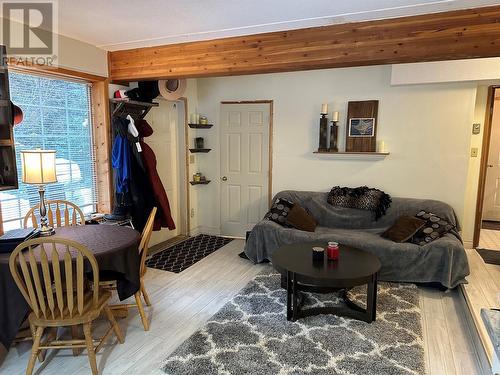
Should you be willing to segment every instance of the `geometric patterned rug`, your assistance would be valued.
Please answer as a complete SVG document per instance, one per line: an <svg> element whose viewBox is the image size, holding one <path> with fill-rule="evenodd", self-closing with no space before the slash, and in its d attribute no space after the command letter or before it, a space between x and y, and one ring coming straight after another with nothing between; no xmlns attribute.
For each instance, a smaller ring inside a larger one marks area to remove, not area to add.
<svg viewBox="0 0 500 375"><path fill-rule="evenodd" d="M155 254L146 260L146 266L149 267L172 272L179 273L186 269L200 260L232 241L232 239L209 235L199 234L173 246Z"/></svg>
<svg viewBox="0 0 500 375"><path fill-rule="evenodd" d="M476 250L482 258L485 263L496 265L500 265L500 250L493 250L480 248L476 248Z"/></svg>
<svg viewBox="0 0 500 375"><path fill-rule="evenodd" d="M250 375L265 374L315 375L346 374L378 375L383 374L424 374L425 370L421 315L418 290L414 284L378 283L377 320L371 324L333 315L319 315L292 322L286 320L286 292L280 286L280 275L268 270L255 278L202 327L176 349L162 364L162 370L167 374L175 375L186 374L246 374ZM304 305L310 307L342 304L342 300L335 294L320 294L304 293ZM349 292L350 298L362 305L366 297L366 287L356 287Z"/></svg>

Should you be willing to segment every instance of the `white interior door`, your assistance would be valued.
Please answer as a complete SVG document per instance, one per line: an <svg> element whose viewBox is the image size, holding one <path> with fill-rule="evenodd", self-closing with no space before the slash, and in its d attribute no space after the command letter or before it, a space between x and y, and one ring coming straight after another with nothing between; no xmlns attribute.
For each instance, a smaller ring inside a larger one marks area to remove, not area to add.
<svg viewBox="0 0 500 375"><path fill-rule="evenodd" d="M483 208L483 220L500 221L500 97L497 97L498 93L497 89L493 111L492 124L489 153L488 158L488 166L486 174L486 181Z"/></svg>
<svg viewBox="0 0 500 375"><path fill-rule="evenodd" d="M244 236L247 230L251 230L256 223L260 221L267 211L268 207L269 183L269 164L270 150L269 146L270 114L270 103L253 103L251 104L221 104L221 128L220 132L221 140L221 234L231 236Z"/></svg>

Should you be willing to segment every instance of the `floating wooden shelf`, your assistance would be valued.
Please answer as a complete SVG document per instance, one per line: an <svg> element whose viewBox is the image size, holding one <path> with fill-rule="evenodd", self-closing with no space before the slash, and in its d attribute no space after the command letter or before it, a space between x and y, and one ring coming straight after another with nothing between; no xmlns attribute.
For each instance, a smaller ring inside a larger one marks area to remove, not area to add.
<svg viewBox="0 0 500 375"><path fill-rule="evenodd" d="M191 128L200 129L209 129L214 125L212 124L189 124L187 125Z"/></svg>
<svg viewBox="0 0 500 375"><path fill-rule="evenodd" d="M203 148L191 148L189 149L191 153L207 153L212 150L211 149Z"/></svg>
<svg viewBox="0 0 500 375"><path fill-rule="evenodd" d="M330 157L337 159L359 159L374 160L378 160L383 159L391 153L387 152L341 152L319 151L315 151L312 153L322 155L327 155Z"/></svg>
<svg viewBox="0 0 500 375"><path fill-rule="evenodd" d="M204 181L190 181L190 184L193 185L205 185L211 182L211 180L206 180Z"/></svg>

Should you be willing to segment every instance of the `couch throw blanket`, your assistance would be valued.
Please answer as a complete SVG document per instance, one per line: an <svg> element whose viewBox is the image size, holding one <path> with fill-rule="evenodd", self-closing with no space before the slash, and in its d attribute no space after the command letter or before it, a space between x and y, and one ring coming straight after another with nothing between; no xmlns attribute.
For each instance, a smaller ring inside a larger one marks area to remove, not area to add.
<svg viewBox="0 0 500 375"><path fill-rule="evenodd" d="M328 203L334 206L367 210L374 212L375 220L377 220L382 217L386 212L392 201L390 196L383 191L365 186L354 188L335 186L331 190L328 195L327 200Z"/></svg>

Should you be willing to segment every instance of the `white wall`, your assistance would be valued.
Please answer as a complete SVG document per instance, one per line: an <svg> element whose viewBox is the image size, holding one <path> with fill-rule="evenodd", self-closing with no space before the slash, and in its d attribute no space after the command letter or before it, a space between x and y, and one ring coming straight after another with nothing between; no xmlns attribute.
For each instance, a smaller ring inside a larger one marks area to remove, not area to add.
<svg viewBox="0 0 500 375"><path fill-rule="evenodd" d="M106 77L108 76L107 55L107 51L103 50L99 48L84 42L64 36L58 36L59 46L59 56L57 64L61 67Z"/></svg>
<svg viewBox="0 0 500 375"><path fill-rule="evenodd" d="M391 82L393 85L435 83L467 81L492 80L496 80L500 79L500 57L486 58L445 61L414 63L392 65Z"/></svg>
<svg viewBox="0 0 500 375"><path fill-rule="evenodd" d="M465 214L463 220L463 227L467 229L464 238L466 245L471 245L475 218L477 197L478 186L482 147L484 124L486 110L488 90L488 86L479 86L477 89L473 123L477 123L481 124L481 130L479 134L473 135L471 129L471 148L478 148L478 153L477 157L470 157L467 179L464 207Z"/></svg>
<svg viewBox="0 0 500 375"><path fill-rule="evenodd" d="M104 50L92 45L63 35L57 35L58 47L56 65L60 67L78 71L108 77L107 55L107 51ZM0 38L3 38L3 29L0 27ZM2 24L6 22L1 18Z"/></svg>
<svg viewBox="0 0 500 375"><path fill-rule="evenodd" d="M218 125L221 100L247 100L274 99L273 193L286 189L326 191L335 185L357 186L366 185L379 188L394 196L440 199L452 205L463 223L466 213L465 198L469 164L469 149L471 142L471 128L475 115L476 83L455 83L403 86L391 86L391 66L371 67L321 70L315 71L232 77L198 79L198 110L216 124L211 131L205 133L207 146L214 150L199 161L200 169L213 181L198 192L199 226L214 231L220 227L219 190L220 165ZM317 156L312 153L318 146L319 115L321 103L329 102L329 111L340 110L341 140L345 136L344 130L348 100L379 99L378 139L384 140L391 154L383 161L334 160L326 156ZM472 237L472 228L469 221L463 235L467 241Z"/></svg>

